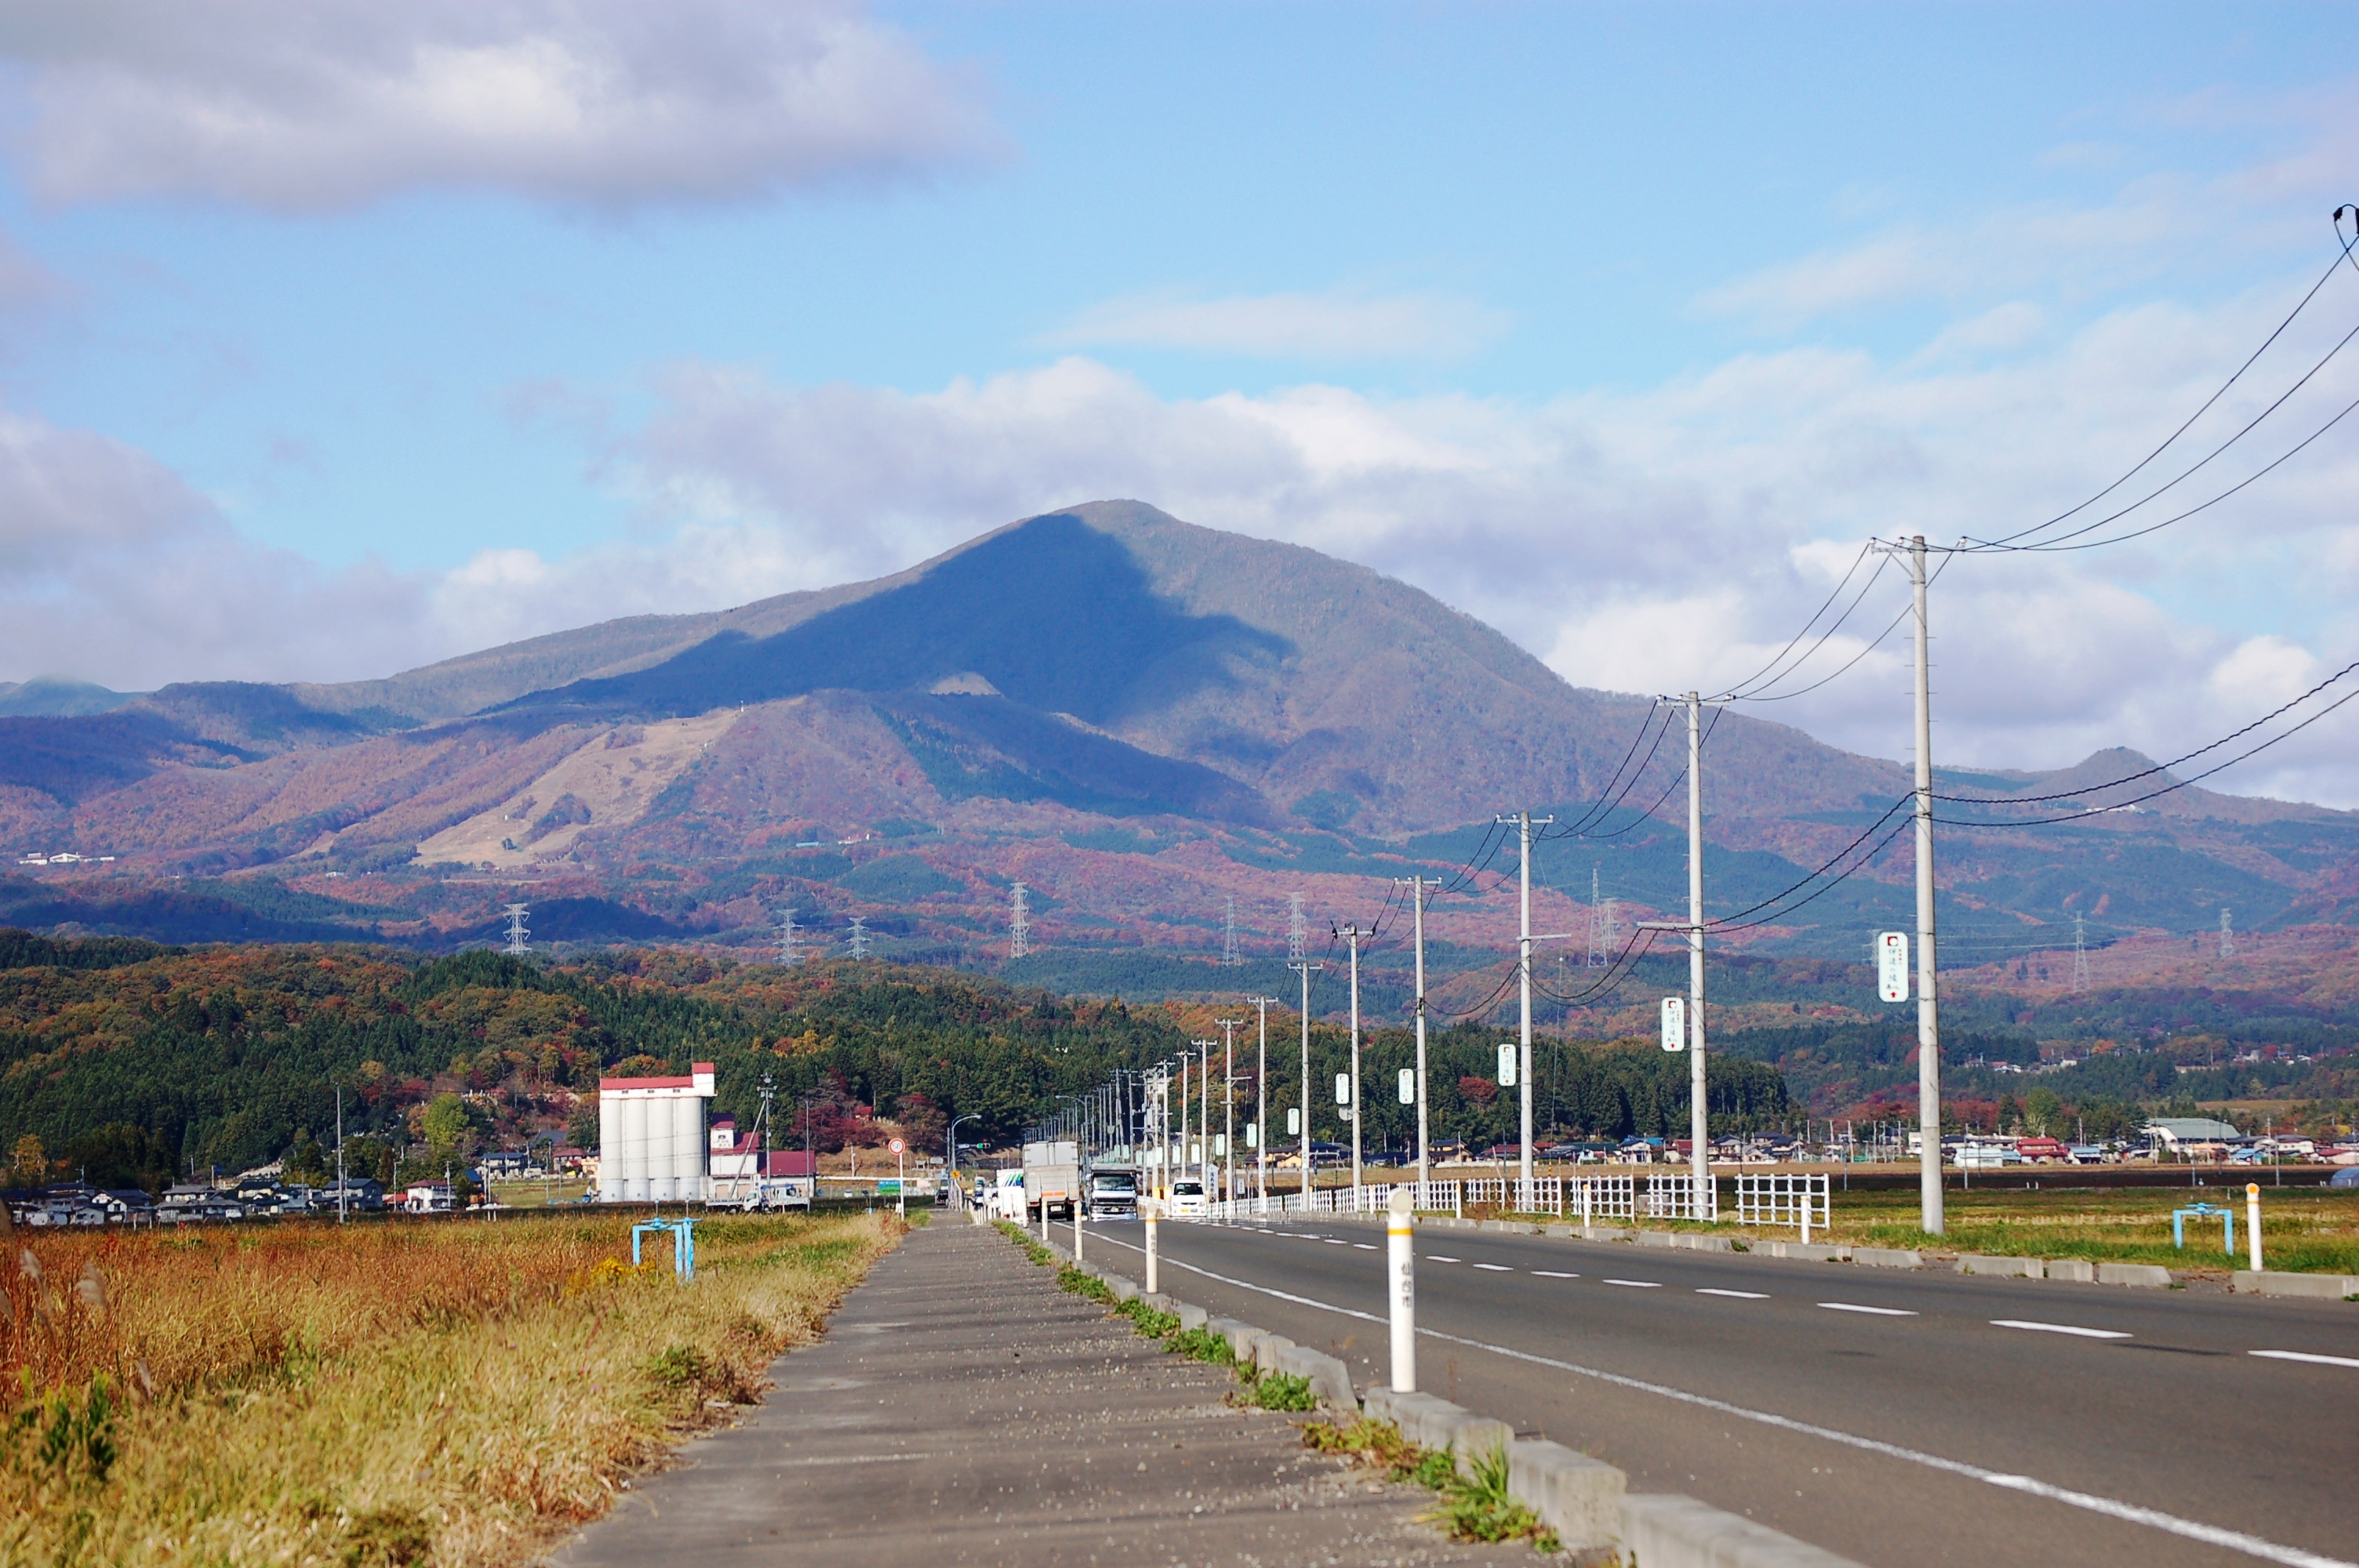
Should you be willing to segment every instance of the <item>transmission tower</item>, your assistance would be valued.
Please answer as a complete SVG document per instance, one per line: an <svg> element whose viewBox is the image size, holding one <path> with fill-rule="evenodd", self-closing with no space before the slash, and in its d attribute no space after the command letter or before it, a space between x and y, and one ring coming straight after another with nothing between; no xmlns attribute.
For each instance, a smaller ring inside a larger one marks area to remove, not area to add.
<svg viewBox="0 0 2359 1568"><path fill-rule="evenodd" d="M2087 953L2085 947L2085 921L2083 916L2075 914L2074 960L2072 989L2077 992L2084 989L2090 981L2090 971Z"/></svg>
<svg viewBox="0 0 2359 1568"><path fill-rule="evenodd" d="M1617 934L1615 901L1602 894L1598 870L1593 867L1589 941L1588 968L1605 968L1610 966Z"/></svg>
<svg viewBox="0 0 2359 1568"><path fill-rule="evenodd" d="M777 961L781 966L791 967L798 965L800 957L799 939L799 927L795 918L797 911L791 907L780 912L777 917Z"/></svg>
<svg viewBox="0 0 2359 1568"><path fill-rule="evenodd" d="M504 911L508 923L505 935L506 944L504 950L507 955L522 956L529 951L529 931L527 925L528 904L520 903L506 904Z"/></svg>
<svg viewBox="0 0 2359 1568"><path fill-rule="evenodd" d="M2230 908L2223 906L2220 913L2219 932L2219 957L2223 958L2233 957L2236 951Z"/></svg>
<svg viewBox="0 0 2359 1568"><path fill-rule="evenodd" d="M1012 888L1008 956L1011 960L1027 957L1030 950L1027 886L1021 881L1016 881Z"/></svg>
<svg viewBox="0 0 2359 1568"><path fill-rule="evenodd" d="M1306 923L1302 892L1297 892L1289 894L1288 945L1288 961L1290 965L1299 965L1305 959Z"/></svg>
<svg viewBox="0 0 2359 1568"><path fill-rule="evenodd" d="M871 937L864 925L864 916L854 915L851 919L848 941L851 957L855 960L867 958Z"/></svg>
<svg viewBox="0 0 2359 1568"><path fill-rule="evenodd" d="M1235 901L1234 893L1227 896L1223 932L1223 950L1221 965L1225 968L1243 967L1244 960L1237 945Z"/></svg>

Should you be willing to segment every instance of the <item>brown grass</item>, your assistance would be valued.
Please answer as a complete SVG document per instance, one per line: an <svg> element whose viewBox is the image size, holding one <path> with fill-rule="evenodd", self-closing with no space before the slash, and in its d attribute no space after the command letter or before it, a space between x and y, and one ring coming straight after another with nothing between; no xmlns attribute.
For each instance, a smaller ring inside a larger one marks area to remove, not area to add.
<svg viewBox="0 0 2359 1568"><path fill-rule="evenodd" d="M507 1563L527 1557L564 1530L603 1512L622 1477L756 1393L777 1351L815 1336L824 1315L900 1233L889 1217L716 1219L699 1225L699 1281L683 1288L662 1267L630 1270L626 1221L610 1215L353 1227L296 1223L178 1233L16 1235L0 1271L0 1406L14 1412L0 1438L0 1563Z"/></svg>

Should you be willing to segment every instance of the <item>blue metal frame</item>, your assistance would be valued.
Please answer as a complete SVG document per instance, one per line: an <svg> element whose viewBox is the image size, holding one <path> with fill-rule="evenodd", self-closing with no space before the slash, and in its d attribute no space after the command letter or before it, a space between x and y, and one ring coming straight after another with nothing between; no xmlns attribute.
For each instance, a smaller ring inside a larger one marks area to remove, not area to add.
<svg viewBox="0 0 2359 1568"><path fill-rule="evenodd" d="M2199 1203L2191 1206L2173 1210L2174 1247L2184 1249L2183 1226L2187 1218L2220 1217L2223 1224L2223 1251L2232 1257L2235 1254L2234 1233L2234 1215L2233 1209Z"/></svg>
<svg viewBox="0 0 2359 1568"><path fill-rule="evenodd" d="M632 1255L634 1267L641 1266L643 1237L649 1233L671 1233L673 1239L675 1275L681 1282L691 1282L695 1276L695 1260L693 1228L696 1222L692 1217L683 1217L677 1219L658 1218L632 1227Z"/></svg>

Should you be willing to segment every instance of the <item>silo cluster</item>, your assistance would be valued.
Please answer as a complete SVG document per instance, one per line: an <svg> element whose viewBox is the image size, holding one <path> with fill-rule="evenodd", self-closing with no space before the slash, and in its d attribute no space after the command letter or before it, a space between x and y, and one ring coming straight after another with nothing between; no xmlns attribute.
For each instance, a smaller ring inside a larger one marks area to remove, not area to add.
<svg viewBox="0 0 2359 1568"><path fill-rule="evenodd" d="M698 1201L709 1196L707 1114L714 1090L714 1064L694 1063L690 1077L600 1078L600 1197L602 1202L649 1202Z"/></svg>

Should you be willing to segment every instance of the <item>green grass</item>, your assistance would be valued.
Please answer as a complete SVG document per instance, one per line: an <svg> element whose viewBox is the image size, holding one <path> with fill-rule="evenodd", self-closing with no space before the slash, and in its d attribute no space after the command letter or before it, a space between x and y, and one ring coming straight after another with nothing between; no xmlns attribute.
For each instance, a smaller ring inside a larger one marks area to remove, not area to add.
<svg viewBox="0 0 2359 1568"><path fill-rule="evenodd" d="M1919 1195L1911 1191L1834 1195L1832 1242L2001 1255L2151 1263L2180 1269L2235 1270L2247 1267L2245 1194L2241 1184L2104 1190L1948 1192L1944 1205L1945 1234L1935 1238L1919 1229ZM2359 1194L2311 1186L2277 1188L2263 1184L2262 1203L2265 1264L2271 1271L2359 1274ZM2172 1246L2170 1213L2199 1202L2235 1210L2238 1251L2232 1256L2222 1250L2219 1220L2189 1220L2183 1250Z"/></svg>
<svg viewBox="0 0 2359 1568"><path fill-rule="evenodd" d="M1405 1439L1395 1423L1362 1417L1343 1426L1314 1422L1304 1425L1305 1444L1321 1452L1347 1454L1398 1481L1414 1483L1438 1494L1436 1504L1422 1518L1446 1526L1456 1539L1484 1541L1529 1540L1539 1552L1561 1551L1561 1541L1527 1508L1513 1500L1508 1492L1508 1461L1505 1449L1494 1449L1462 1468L1449 1450L1425 1449Z"/></svg>
<svg viewBox="0 0 2359 1568"><path fill-rule="evenodd" d="M1308 1379L1300 1376L1272 1372L1260 1375L1249 1386L1245 1402L1262 1409L1280 1411L1307 1412L1316 1409L1317 1400Z"/></svg>

